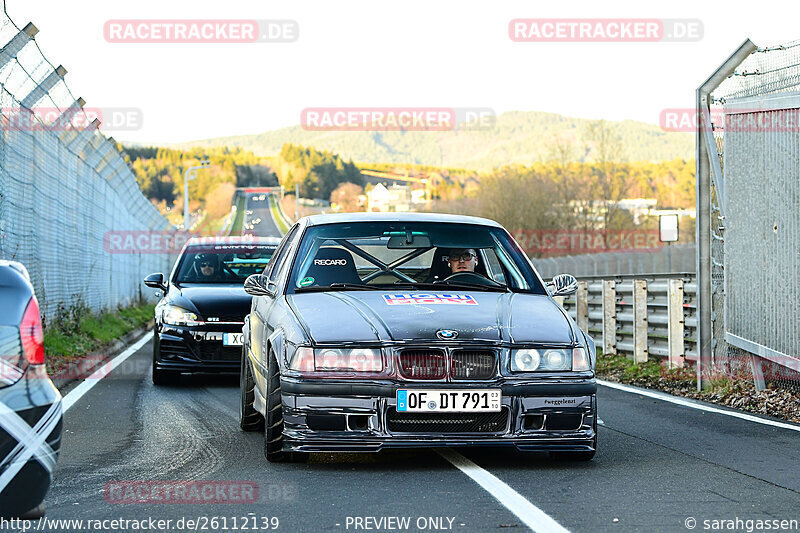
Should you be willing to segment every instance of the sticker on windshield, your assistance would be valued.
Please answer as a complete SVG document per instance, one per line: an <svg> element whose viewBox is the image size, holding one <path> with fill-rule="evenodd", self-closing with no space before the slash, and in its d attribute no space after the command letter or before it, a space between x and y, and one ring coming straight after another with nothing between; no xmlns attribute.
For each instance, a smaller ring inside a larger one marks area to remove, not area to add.
<svg viewBox="0 0 800 533"><path fill-rule="evenodd" d="M312 277L306 277L301 280L298 284L299 287L306 287L312 285L315 281L316 280Z"/></svg>
<svg viewBox="0 0 800 533"><path fill-rule="evenodd" d="M462 305L479 305L472 295L456 294L428 293L399 293L397 294L384 294L383 297L387 305L427 304Z"/></svg>

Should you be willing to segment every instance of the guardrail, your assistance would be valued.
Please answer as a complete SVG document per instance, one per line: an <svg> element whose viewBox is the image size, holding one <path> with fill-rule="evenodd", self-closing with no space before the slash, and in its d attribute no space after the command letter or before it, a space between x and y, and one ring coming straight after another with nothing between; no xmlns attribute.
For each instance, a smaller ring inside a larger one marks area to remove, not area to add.
<svg viewBox="0 0 800 533"><path fill-rule="evenodd" d="M598 347L605 353L617 353L628 354L637 362L645 362L651 356L667 359L670 367L682 367L686 360L694 361L698 360L697 335L697 289L695 275L690 273L678 273L646 276L592 276L578 278L578 290L574 295L560 299L560 303L581 328L594 338Z"/></svg>

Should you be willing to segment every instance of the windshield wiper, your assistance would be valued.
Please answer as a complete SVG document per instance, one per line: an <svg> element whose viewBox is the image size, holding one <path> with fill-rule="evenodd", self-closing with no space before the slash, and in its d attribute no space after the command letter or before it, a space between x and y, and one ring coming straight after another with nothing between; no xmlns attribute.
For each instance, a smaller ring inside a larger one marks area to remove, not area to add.
<svg viewBox="0 0 800 533"><path fill-rule="evenodd" d="M324 286L313 286L296 288L294 293L307 292L320 292L344 290L376 290L378 287L363 284L349 283L331 283L330 285Z"/></svg>

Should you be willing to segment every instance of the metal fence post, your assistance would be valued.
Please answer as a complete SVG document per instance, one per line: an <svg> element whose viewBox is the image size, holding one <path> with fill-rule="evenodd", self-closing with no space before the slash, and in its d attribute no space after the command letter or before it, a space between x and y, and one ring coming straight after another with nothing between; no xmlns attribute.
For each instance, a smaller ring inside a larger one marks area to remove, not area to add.
<svg viewBox="0 0 800 533"><path fill-rule="evenodd" d="M614 280L603 280L602 297L603 323L603 353L608 354L616 354L616 293Z"/></svg>
<svg viewBox="0 0 800 533"><path fill-rule="evenodd" d="M634 347L634 362L639 363L648 361L647 302L647 284L646 280L633 280L633 314L634 323L633 327Z"/></svg>
<svg viewBox="0 0 800 533"><path fill-rule="evenodd" d="M579 281L576 297L576 322L579 328L584 331L588 331L588 283L585 281Z"/></svg>
<svg viewBox="0 0 800 533"><path fill-rule="evenodd" d="M682 279L669 279L668 284L668 356L669 368L679 368L683 367L685 354L684 341L684 321L683 306L684 292Z"/></svg>
<svg viewBox="0 0 800 533"><path fill-rule="evenodd" d="M755 354L750 354L750 361L752 372L754 379L754 385L757 391L760 391L766 389L765 379L764 376L761 357Z"/></svg>

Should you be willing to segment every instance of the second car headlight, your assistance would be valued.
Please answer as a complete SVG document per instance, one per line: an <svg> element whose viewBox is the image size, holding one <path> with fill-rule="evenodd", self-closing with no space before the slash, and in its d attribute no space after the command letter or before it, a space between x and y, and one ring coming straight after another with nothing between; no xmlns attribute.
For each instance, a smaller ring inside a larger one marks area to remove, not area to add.
<svg viewBox="0 0 800 533"><path fill-rule="evenodd" d="M381 372L384 368L381 349L345 349L329 348L315 349L299 347L290 360L289 367L294 370L305 371L339 371L362 372Z"/></svg>
<svg viewBox="0 0 800 533"><path fill-rule="evenodd" d="M584 348L576 348L558 349L548 348L511 350L511 370L515 372L556 371L586 371L591 369Z"/></svg>
<svg viewBox="0 0 800 533"><path fill-rule="evenodd" d="M195 313L179 307L171 305L165 305L162 309L162 320L164 324L182 326L190 326L200 324L201 322L199 318Z"/></svg>

